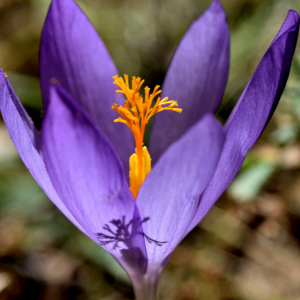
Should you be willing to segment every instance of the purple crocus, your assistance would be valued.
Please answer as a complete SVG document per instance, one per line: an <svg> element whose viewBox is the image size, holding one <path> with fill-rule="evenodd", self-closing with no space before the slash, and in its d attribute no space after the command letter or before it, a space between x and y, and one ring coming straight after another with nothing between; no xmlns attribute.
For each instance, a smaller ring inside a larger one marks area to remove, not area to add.
<svg viewBox="0 0 300 300"><path fill-rule="evenodd" d="M152 161L152 169L141 186L135 201L128 184L128 161L135 147L131 131L123 124L113 122L117 117L116 111L111 109L114 102L121 106L125 100L122 94L116 92L111 80L117 71L103 43L87 18L73 0L52 0L43 30L40 53L40 72L45 114L43 120L41 134L37 131L2 71L0 77L0 109L10 135L22 159L32 175L57 207L84 233L110 253L126 271L132 280L137 299L156 299L158 281L166 262L177 245L196 225L210 209L238 172L248 151L259 137L273 114L287 81L298 35L299 15L291 10L277 35L265 54L223 128L213 115L220 103L227 80L229 65L229 33L225 14L219 1L214 0L204 14L192 24L180 43L173 57L162 88L162 98L167 96L178 101L179 107L183 109L181 115L167 110L156 116L150 140L149 151Z"/></svg>

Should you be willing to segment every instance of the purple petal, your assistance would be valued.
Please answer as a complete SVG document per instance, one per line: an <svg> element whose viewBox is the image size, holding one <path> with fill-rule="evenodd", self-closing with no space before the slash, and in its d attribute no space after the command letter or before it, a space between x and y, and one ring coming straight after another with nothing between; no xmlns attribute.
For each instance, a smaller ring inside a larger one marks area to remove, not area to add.
<svg viewBox="0 0 300 300"><path fill-rule="evenodd" d="M297 41L299 26L299 15L294 11L290 11L281 29L262 59L226 124L227 133L226 139L218 167L210 183L201 198L200 204L194 219L186 232L190 231L205 215L224 191L236 175L243 163L246 154L261 134L271 117L277 105L285 86L289 73L292 59Z"/></svg>
<svg viewBox="0 0 300 300"><path fill-rule="evenodd" d="M112 121L119 116L111 108L114 102L123 103L123 97L115 92L116 88L113 84L112 76L116 75L117 71L109 54L102 41L86 16L73 0L53 0L48 13L43 30L40 53L40 61L41 83L45 109L47 109L49 102L49 90L50 82L55 83L56 81L71 94L74 99L89 113L94 122L98 124L104 134L108 137L120 156L125 168L128 172L128 161L130 156L134 151L134 142L131 131L127 127L122 124L117 124Z"/></svg>
<svg viewBox="0 0 300 300"><path fill-rule="evenodd" d="M0 107L3 118L11 138L17 149L24 163L34 178L52 201L65 215L69 219L82 231L86 233L85 231L65 206L58 196L51 182L43 160L39 152L40 137L33 123L30 119L10 85L2 70L0 72Z"/></svg>
<svg viewBox="0 0 300 300"><path fill-rule="evenodd" d="M143 224L149 263L153 268L159 267L165 259L174 249L181 240L186 229L190 223L194 215L199 204L199 198L212 176L217 165L223 144L224 140L224 131L220 125L210 113L190 128L188 132L171 146L162 156L147 177L140 190L137 199L137 203L141 216L142 220L147 220Z"/></svg>
<svg viewBox="0 0 300 300"><path fill-rule="evenodd" d="M177 114L171 111L167 111L163 113L156 115L150 142L150 154L154 163L170 144L179 138L187 130L208 112L214 112L218 106L222 98L227 80L229 67L229 33L225 13L220 2L215 0L201 17L194 22L180 43L178 48L175 53L169 68L162 90L163 97L178 101L179 107L183 109L182 114Z"/></svg>
<svg viewBox="0 0 300 300"><path fill-rule="evenodd" d="M135 261L132 256L140 255L142 259L146 260L145 253L140 247L137 251L136 247L143 244L143 232L133 238L130 231L138 231L139 216L135 208L135 201L130 191L120 162L117 155L107 139L94 124L87 113L61 88L51 87L51 99L42 124L42 149L46 166L55 189L65 205L89 235L115 257L131 265ZM131 253L132 247L137 253Z"/></svg>

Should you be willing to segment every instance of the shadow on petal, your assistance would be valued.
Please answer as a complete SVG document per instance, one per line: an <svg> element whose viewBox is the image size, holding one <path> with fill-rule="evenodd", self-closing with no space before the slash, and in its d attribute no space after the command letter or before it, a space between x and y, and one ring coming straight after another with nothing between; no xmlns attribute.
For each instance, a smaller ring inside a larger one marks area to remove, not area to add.
<svg viewBox="0 0 300 300"><path fill-rule="evenodd" d="M168 241L160 241L153 239L145 234L142 228L142 224L149 221L151 217L146 217L142 219L138 216L136 216L132 219L127 222L125 215L120 219L112 219L109 223L103 226L103 232L96 233L96 237L98 241L101 246L106 246L110 244L112 245L113 250L119 249L122 257L121 258L125 264L143 274L147 271L148 260L146 254L145 244L143 243L138 244L137 242L143 237L148 243L153 243L158 246L162 246L164 244Z"/></svg>

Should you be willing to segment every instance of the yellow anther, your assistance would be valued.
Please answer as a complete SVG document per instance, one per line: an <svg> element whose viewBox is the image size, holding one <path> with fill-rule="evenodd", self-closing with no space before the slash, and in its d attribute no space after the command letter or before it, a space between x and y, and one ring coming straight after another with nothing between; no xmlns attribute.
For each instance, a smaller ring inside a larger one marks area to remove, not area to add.
<svg viewBox="0 0 300 300"><path fill-rule="evenodd" d="M137 149L135 149L135 153L130 156L129 163L130 169L129 173L130 183L130 189L134 197L135 198L136 198L140 187L148 174L151 170L151 158L148 152L146 147L144 146L142 149L142 171L140 174L138 167L138 162Z"/></svg>
<svg viewBox="0 0 300 300"><path fill-rule="evenodd" d="M139 77L132 76L131 87L130 89L128 75L124 75L124 79L117 76L113 76L114 82L120 89L115 92L119 93L123 93L126 99L122 107L115 102L112 107L121 116L113 121L116 122L120 122L126 124L131 130L135 139L136 145L135 154L132 155L129 162L130 166L130 187L135 199L141 186L147 175L151 170L151 159L146 147L143 147L143 139L146 125L151 117L157 113L167 109L181 113L182 109L174 107L178 107L177 101L172 100L168 100L168 97L161 99L159 96L154 102L154 98L161 93L158 84L150 95L150 88L145 86L145 99L141 96L139 91L144 81Z"/></svg>

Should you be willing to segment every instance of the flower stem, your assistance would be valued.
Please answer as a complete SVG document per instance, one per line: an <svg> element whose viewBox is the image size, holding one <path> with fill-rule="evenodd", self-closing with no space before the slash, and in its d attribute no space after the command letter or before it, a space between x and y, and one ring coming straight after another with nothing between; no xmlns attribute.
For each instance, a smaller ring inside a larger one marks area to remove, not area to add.
<svg viewBox="0 0 300 300"><path fill-rule="evenodd" d="M143 277L144 280L137 282L136 281L134 285L135 299L138 300L158 300L158 280L151 281L144 278Z"/></svg>

